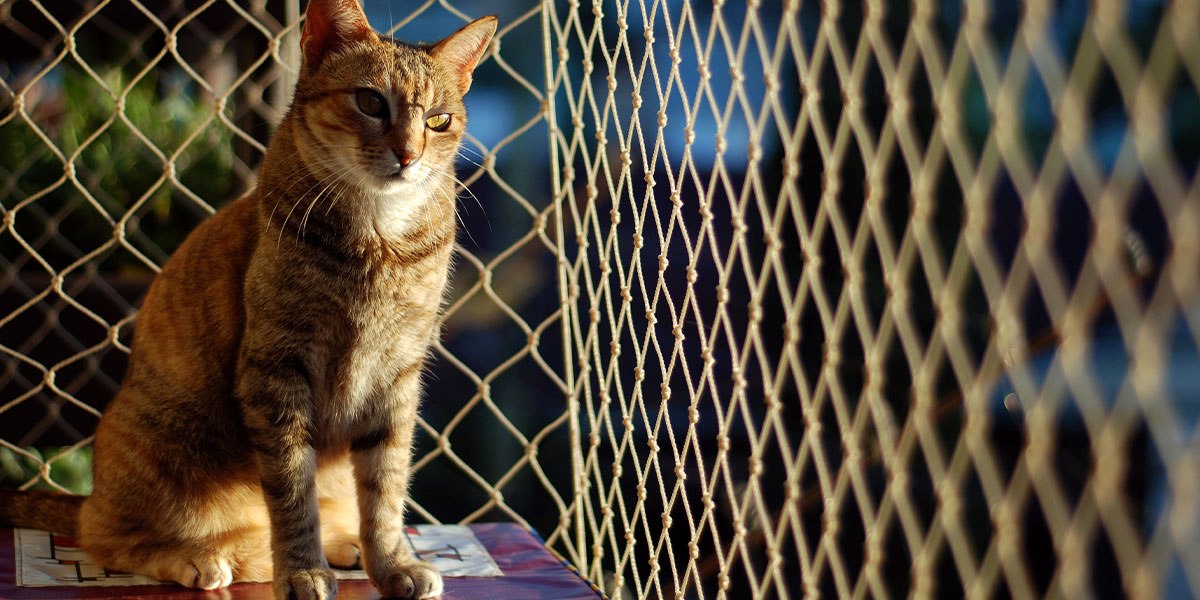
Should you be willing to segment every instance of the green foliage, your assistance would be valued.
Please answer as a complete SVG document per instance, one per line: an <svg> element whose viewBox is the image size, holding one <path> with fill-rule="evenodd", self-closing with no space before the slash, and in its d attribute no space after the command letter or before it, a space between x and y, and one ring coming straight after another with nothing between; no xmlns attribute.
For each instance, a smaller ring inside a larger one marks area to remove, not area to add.
<svg viewBox="0 0 1200 600"><path fill-rule="evenodd" d="M153 70L131 85L129 74L114 69L101 74L100 80L78 67L62 65L45 76L26 96L28 120L17 116L0 125L0 173L10 183L0 187L0 198L7 210L36 193L38 207L54 216L65 212L56 229L69 233L70 243L85 253L113 239L113 225L145 196L137 213L139 226L168 254L195 225L195 218L178 218L174 214L192 193L210 203L221 203L233 193L232 160L233 137L228 127L219 120L215 104L196 95L196 86L176 72ZM79 257L54 243L37 249L54 267L62 267ZM27 241L38 237L44 226L31 216L17 217L16 228ZM119 265L139 264L134 256L121 252L116 259ZM165 176L173 163L178 183ZM79 186L63 176L74 169ZM99 204L99 209L87 199L88 194Z"/></svg>
<svg viewBox="0 0 1200 600"><path fill-rule="evenodd" d="M77 494L88 495L92 489L92 469L93 449L89 446L67 452L68 447L45 447L41 448L29 447L23 448L29 455L16 452L6 447L0 447L0 488L16 488L37 477L43 462L51 459L49 475L54 482ZM31 489L56 490L42 478Z"/></svg>

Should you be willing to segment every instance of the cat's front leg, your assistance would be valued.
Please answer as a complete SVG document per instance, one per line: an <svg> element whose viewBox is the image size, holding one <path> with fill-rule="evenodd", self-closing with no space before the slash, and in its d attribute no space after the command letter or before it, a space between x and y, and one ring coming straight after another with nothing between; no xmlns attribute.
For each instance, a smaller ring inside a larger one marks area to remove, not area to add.
<svg viewBox="0 0 1200 600"><path fill-rule="evenodd" d="M361 520L362 563L372 582L384 596L416 600L439 596L443 590L442 576L430 565L415 558L404 535L404 516L411 460L411 450L418 398L418 377L412 377L412 381L400 383L394 409L376 419L351 445L351 449Z"/></svg>
<svg viewBox="0 0 1200 600"><path fill-rule="evenodd" d="M255 447L263 491L270 518L274 592L278 600L322 600L332 598L337 594L337 583L322 551L315 480L316 470L316 453L312 443L311 393L305 377L286 368L287 361L258 361L250 359L243 361L238 385L243 404L244 417Z"/></svg>

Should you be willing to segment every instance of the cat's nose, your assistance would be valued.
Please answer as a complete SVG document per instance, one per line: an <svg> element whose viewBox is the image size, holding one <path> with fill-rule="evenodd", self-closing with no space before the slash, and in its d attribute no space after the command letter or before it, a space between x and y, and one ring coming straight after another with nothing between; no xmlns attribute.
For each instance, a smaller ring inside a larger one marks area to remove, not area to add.
<svg viewBox="0 0 1200 600"><path fill-rule="evenodd" d="M393 150L397 160L402 167L406 167L417 160L420 154L406 150Z"/></svg>

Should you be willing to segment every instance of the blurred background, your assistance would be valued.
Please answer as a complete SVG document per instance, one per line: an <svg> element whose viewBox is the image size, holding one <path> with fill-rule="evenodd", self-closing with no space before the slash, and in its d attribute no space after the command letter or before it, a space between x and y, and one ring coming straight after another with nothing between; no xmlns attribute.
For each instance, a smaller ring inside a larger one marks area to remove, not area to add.
<svg viewBox="0 0 1200 600"><path fill-rule="evenodd" d="M1194 485L1200 457L1200 183L1200 48L1192 30L1200 12L1194 1L803 3L365 1L373 26L407 41L435 42L477 16L498 13L501 29L466 98L470 121L459 167L460 252L437 360L429 374L413 497L416 520L517 520L541 532L550 546L616 597L987 596L1195 597L1200 594L1200 488ZM285 112L294 79L302 4L294 1L6 0L0 7L0 195L5 217L0 239L0 462L4 485L89 490L90 433L122 377L139 301L156 270L198 222L246 190L270 132Z"/></svg>

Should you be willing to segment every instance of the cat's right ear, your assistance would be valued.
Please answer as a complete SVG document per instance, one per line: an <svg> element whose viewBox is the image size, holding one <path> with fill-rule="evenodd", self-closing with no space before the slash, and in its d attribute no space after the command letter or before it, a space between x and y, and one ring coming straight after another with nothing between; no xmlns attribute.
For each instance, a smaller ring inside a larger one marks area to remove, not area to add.
<svg viewBox="0 0 1200 600"><path fill-rule="evenodd" d="M497 28L497 18L493 14L477 19L431 47L428 52L436 59L442 61L451 66L452 70L458 75L459 93L465 95L471 84L473 71L486 50Z"/></svg>
<svg viewBox="0 0 1200 600"><path fill-rule="evenodd" d="M357 0L310 0L306 12L305 22L301 39L305 66L314 70L329 52L344 44L354 42L374 34Z"/></svg>

